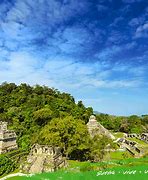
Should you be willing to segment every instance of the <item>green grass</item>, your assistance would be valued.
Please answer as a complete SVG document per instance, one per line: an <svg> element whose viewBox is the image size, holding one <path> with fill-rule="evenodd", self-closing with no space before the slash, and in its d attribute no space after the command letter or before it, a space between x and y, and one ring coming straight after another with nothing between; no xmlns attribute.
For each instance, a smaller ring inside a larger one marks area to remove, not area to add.
<svg viewBox="0 0 148 180"><path fill-rule="evenodd" d="M109 169L102 171L96 171L78 172L80 173L72 172L62 171L58 171L54 173L48 173L36 174L35 176L29 177L17 177L9 178L8 180L45 180L56 180L60 179L67 180L104 180L111 180L109 179L116 180L137 180L147 180L148 176L148 172L147 174L145 173L147 169L146 166L136 166L138 167L124 168L119 167L115 168ZM110 172L114 173L115 174L105 175L105 174L109 173ZM129 174L129 172L135 172L135 174ZM104 176L103 174L104 173Z"/></svg>
<svg viewBox="0 0 148 180"><path fill-rule="evenodd" d="M114 152L110 152L110 159L115 160L122 160L123 159L132 158L132 155L130 153L126 151L127 152L116 151Z"/></svg>
<svg viewBox="0 0 148 180"><path fill-rule="evenodd" d="M104 162L93 163L86 161L87 162L82 162L69 160L68 162L69 166L65 169L62 169L58 171L51 173L47 173L37 174L31 177L14 177L7 179L10 180L56 180L60 179L67 180L82 180L80 179L89 180L99 180L97 179L104 180L111 180L109 179L116 180L133 180L144 180L148 179L148 157L146 158L142 158L138 159L132 158L121 160L104 161ZM113 172L114 172L114 175L101 175L101 171L102 173ZM132 172L135 171L135 174L124 174L127 172Z"/></svg>
<svg viewBox="0 0 148 180"><path fill-rule="evenodd" d="M124 137L124 133L120 132L115 132L117 133L113 133L113 134L115 137L116 138L123 138Z"/></svg>

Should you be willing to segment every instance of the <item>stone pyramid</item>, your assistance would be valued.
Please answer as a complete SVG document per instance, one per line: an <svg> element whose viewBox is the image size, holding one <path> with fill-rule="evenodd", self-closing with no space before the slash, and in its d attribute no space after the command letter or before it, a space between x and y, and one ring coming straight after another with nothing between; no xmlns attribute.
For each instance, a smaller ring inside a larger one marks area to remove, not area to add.
<svg viewBox="0 0 148 180"><path fill-rule="evenodd" d="M97 123L96 117L93 115L91 115L89 119L89 122L87 124L88 130L90 134L91 137L93 137L98 134L99 135L100 134L104 135L113 140L116 138L108 131L110 130L108 130L102 126L98 121Z"/></svg>

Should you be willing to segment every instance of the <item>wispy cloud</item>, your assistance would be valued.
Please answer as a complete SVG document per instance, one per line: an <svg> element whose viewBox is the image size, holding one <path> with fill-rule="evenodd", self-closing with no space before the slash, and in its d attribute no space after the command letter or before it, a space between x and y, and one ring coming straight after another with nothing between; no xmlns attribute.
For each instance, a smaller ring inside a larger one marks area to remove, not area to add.
<svg viewBox="0 0 148 180"><path fill-rule="evenodd" d="M148 22L146 22L146 23L140 26L136 29L135 37L138 38L142 38L140 37L147 38L148 36Z"/></svg>
<svg viewBox="0 0 148 180"><path fill-rule="evenodd" d="M129 88L136 87L140 86L142 82L140 77L145 73L146 69L140 67L136 69L131 66L129 66L118 64L113 66L110 64L106 64L101 62L97 62L93 64L89 63L76 62L72 59L68 59L65 57L56 57L51 59L47 59L46 62L43 62L29 54L25 52L18 52L16 53L11 53L8 61L3 60L1 65L0 78L1 82L7 75L7 80L11 82L11 81L15 81L19 83L24 81L31 84L35 84L38 83L56 87L62 90L66 86L70 87L74 89L90 86L98 88ZM124 80L122 75L122 77L119 76L124 73L128 74L128 80L125 76ZM116 76L118 75L118 79ZM40 62L40 67L39 65Z"/></svg>
<svg viewBox="0 0 148 180"><path fill-rule="evenodd" d="M34 1L26 0L22 1L16 1L14 5L8 5L10 6L2 5L3 12L5 12L6 13L0 14L1 18L1 34L4 34L6 42L8 40L7 44L14 40L18 43L22 42L21 43L21 47L27 43L28 46L30 44L32 47L34 43L37 44L36 42L43 43L47 43L45 42L50 36L49 40L55 31L53 31L56 26L61 25L73 17L80 14L83 15L87 10L88 3L82 0L80 1L75 0L77 1L72 0L68 2L63 2L63 3L58 1L52 0L50 2L46 0L40 1Z"/></svg>
<svg viewBox="0 0 148 180"><path fill-rule="evenodd" d="M146 43L147 33L147 20L148 12L146 7L142 4L141 9L135 12L135 8L145 1L135 0L123 0L116 4L111 0L100 0L99 3L95 1L81 0L65 0L61 1L51 0L13 0L11 1L3 1L0 5L0 81L16 82L17 83L25 82L31 84L37 83L55 87L61 90L75 93L80 92L79 97L86 93L92 94L91 89L96 95L98 90L103 92L110 91L120 91L124 90L129 91L135 89L139 89L143 87L147 88L147 60L148 56Z"/></svg>

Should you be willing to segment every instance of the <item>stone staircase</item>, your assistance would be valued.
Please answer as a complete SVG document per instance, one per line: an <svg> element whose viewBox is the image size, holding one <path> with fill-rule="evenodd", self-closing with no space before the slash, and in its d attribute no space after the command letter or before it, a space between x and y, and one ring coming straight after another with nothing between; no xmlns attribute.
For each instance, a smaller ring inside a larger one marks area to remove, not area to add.
<svg viewBox="0 0 148 180"><path fill-rule="evenodd" d="M44 156L37 156L36 160L35 161L31 167L29 171L29 173L41 173L43 170L43 166L45 158Z"/></svg>
<svg viewBox="0 0 148 180"><path fill-rule="evenodd" d="M87 126L90 136L93 137L96 135L100 135L100 134L104 135L113 140L115 140L115 137L108 131L110 130L108 130L98 122L97 121L95 116L93 115L91 115L89 119L89 123L88 121Z"/></svg>

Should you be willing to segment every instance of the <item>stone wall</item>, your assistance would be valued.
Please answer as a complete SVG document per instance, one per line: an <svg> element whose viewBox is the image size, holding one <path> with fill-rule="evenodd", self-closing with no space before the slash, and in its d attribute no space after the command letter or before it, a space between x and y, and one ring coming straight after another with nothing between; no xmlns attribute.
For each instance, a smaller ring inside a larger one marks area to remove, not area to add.
<svg viewBox="0 0 148 180"><path fill-rule="evenodd" d="M55 171L60 168L65 167L67 164L65 158L62 157L62 154L59 147L54 147L46 145L42 145L36 144L32 146L30 153L25 164L21 167L22 171L26 172L27 173L33 173L50 172Z"/></svg>
<svg viewBox="0 0 148 180"><path fill-rule="evenodd" d="M111 133L98 122L97 121L95 116L93 115L91 115L89 119L89 123L88 121L87 126L90 136L93 137L98 134L98 135L101 134L107 136L109 138L113 139L114 141L115 138Z"/></svg>
<svg viewBox="0 0 148 180"><path fill-rule="evenodd" d="M144 142L148 143L148 133L142 133L141 136L141 140L146 141Z"/></svg>
<svg viewBox="0 0 148 180"><path fill-rule="evenodd" d="M5 153L12 150L17 149L16 136L15 132L12 130L8 130L7 127L7 122L0 122L0 154Z"/></svg>

